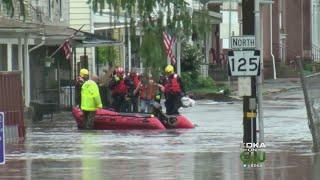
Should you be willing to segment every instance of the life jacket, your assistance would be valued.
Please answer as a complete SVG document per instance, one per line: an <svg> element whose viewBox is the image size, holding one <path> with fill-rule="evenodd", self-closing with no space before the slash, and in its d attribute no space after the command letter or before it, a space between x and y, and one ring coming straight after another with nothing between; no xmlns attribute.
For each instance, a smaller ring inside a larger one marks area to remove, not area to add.
<svg viewBox="0 0 320 180"><path fill-rule="evenodd" d="M98 86L94 81L90 80L88 80L82 85L81 90L81 109L87 111L95 111L99 108L103 108L102 107L101 99Z"/></svg>
<svg viewBox="0 0 320 180"><path fill-rule="evenodd" d="M136 75L135 74L132 78L134 85L135 89L137 87L140 82L139 77Z"/></svg>
<svg viewBox="0 0 320 180"><path fill-rule="evenodd" d="M172 74L174 75L169 76L169 79L165 86L165 93L180 93L182 91L181 88L180 83L178 81L178 75L176 74Z"/></svg>
<svg viewBox="0 0 320 180"><path fill-rule="evenodd" d="M126 85L124 79L121 79L119 83L113 87L112 91L112 95L125 94L127 93L127 89L128 90Z"/></svg>

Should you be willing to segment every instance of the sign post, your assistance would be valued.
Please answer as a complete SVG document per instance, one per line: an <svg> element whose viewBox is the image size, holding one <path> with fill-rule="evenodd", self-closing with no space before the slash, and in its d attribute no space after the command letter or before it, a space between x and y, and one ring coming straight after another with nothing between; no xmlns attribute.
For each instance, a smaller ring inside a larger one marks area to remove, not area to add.
<svg viewBox="0 0 320 180"><path fill-rule="evenodd" d="M2 112L0 112L0 164L5 164L5 144L4 129L4 113Z"/></svg>
<svg viewBox="0 0 320 180"><path fill-rule="evenodd" d="M256 101L256 76L245 77L250 78L251 83L247 83L251 85L251 94L249 95L243 96L243 143L256 143L256 135L257 137L256 128L256 111L256 107L255 106L253 110L252 104L250 108L250 102ZM253 36L255 37L255 16L254 17L255 7L255 1L257 0L247 0L242 2L242 12L243 16L242 17L243 23L242 30L244 37ZM256 49L256 47L252 47L254 43L256 45L258 42L253 43L249 40L253 39L251 37L250 39L238 41L236 45L241 45L243 50L247 45L247 47L250 45L249 49ZM238 77L241 78L245 78L243 77ZM257 39L255 38L255 42ZM239 37L238 40L240 40Z"/></svg>

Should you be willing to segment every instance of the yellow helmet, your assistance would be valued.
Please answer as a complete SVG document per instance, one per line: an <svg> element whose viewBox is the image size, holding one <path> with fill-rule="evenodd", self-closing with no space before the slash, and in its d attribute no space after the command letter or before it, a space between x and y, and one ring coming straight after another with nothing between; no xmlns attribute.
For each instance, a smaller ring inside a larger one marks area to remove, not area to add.
<svg viewBox="0 0 320 180"><path fill-rule="evenodd" d="M83 77L86 75L87 77L89 75L89 71L86 69L84 68L80 70L80 76Z"/></svg>
<svg viewBox="0 0 320 180"><path fill-rule="evenodd" d="M165 69L165 72L169 74L172 74L174 71L174 67L171 65L167 65Z"/></svg>

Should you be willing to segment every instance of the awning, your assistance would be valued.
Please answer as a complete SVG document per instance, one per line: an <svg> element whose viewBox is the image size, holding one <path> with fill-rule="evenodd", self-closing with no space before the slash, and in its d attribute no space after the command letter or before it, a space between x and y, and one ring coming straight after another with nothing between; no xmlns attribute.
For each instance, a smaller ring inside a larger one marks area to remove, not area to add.
<svg viewBox="0 0 320 180"><path fill-rule="evenodd" d="M70 41L72 47L88 47L111 46L120 46L124 44L120 41L111 39L107 39L102 36L96 35L92 33L81 31L65 26L59 26L47 25L31 23L26 23L12 19L5 18L0 16L0 37L7 38L17 38L23 36L27 33L31 39L35 39L35 44L39 44L45 39L45 45L52 46L57 46L61 44L68 38L74 35L74 36Z"/></svg>
<svg viewBox="0 0 320 180"><path fill-rule="evenodd" d="M210 24L218 24L222 23L222 14L214 11L208 11L208 13ZM202 11L196 10L193 15L196 16L197 16L201 15Z"/></svg>
<svg viewBox="0 0 320 180"><path fill-rule="evenodd" d="M123 44L122 42L110 40L94 39L86 39L88 40L79 41L81 42L77 41L77 42L79 42L72 46L74 47L94 47L111 46L122 46Z"/></svg>
<svg viewBox="0 0 320 180"><path fill-rule="evenodd" d="M106 39L106 38L102 36L96 35L92 33L81 31L69 27L61 26L47 26L49 25L45 26L45 30L43 35L46 37L46 45L59 45L64 42L64 40L74 35L74 36L70 41L72 47L91 47L110 46L120 46L124 44L120 41L115 40L111 39Z"/></svg>
<svg viewBox="0 0 320 180"><path fill-rule="evenodd" d="M0 17L0 36L7 37L5 38L10 38L11 36L15 37L18 35L23 35L26 33L36 33L36 34L43 30L42 28L34 24L24 23L13 19L9 19L2 17Z"/></svg>

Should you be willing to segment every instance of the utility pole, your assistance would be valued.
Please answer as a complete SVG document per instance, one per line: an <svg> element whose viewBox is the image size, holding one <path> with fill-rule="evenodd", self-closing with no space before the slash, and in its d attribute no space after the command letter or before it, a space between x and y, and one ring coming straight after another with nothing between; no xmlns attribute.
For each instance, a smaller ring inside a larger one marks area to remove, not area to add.
<svg viewBox="0 0 320 180"><path fill-rule="evenodd" d="M263 143L264 141L264 130L263 111L263 105L262 107L263 95L262 91L264 71L263 53L260 54L260 55L261 62L260 67L260 75L256 77L257 81L257 97L258 107L259 127L259 143ZM255 26L256 46L256 50L260 50L260 52L263 52L262 36L261 29L261 21L260 7L261 3L273 3L260 0L255 0L255 11L254 9L255 15ZM272 38L271 40L270 39L272 45Z"/></svg>
<svg viewBox="0 0 320 180"><path fill-rule="evenodd" d="M257 139L256 130L256 115L255 117L256 111L256 77L252 76L254 77L250 77L251 79L251 96L244 96L243 99L243 143L256 143ZM255 33L255 0L243 0L242 3L243 25L243 35L254 35Z"/></svg>

